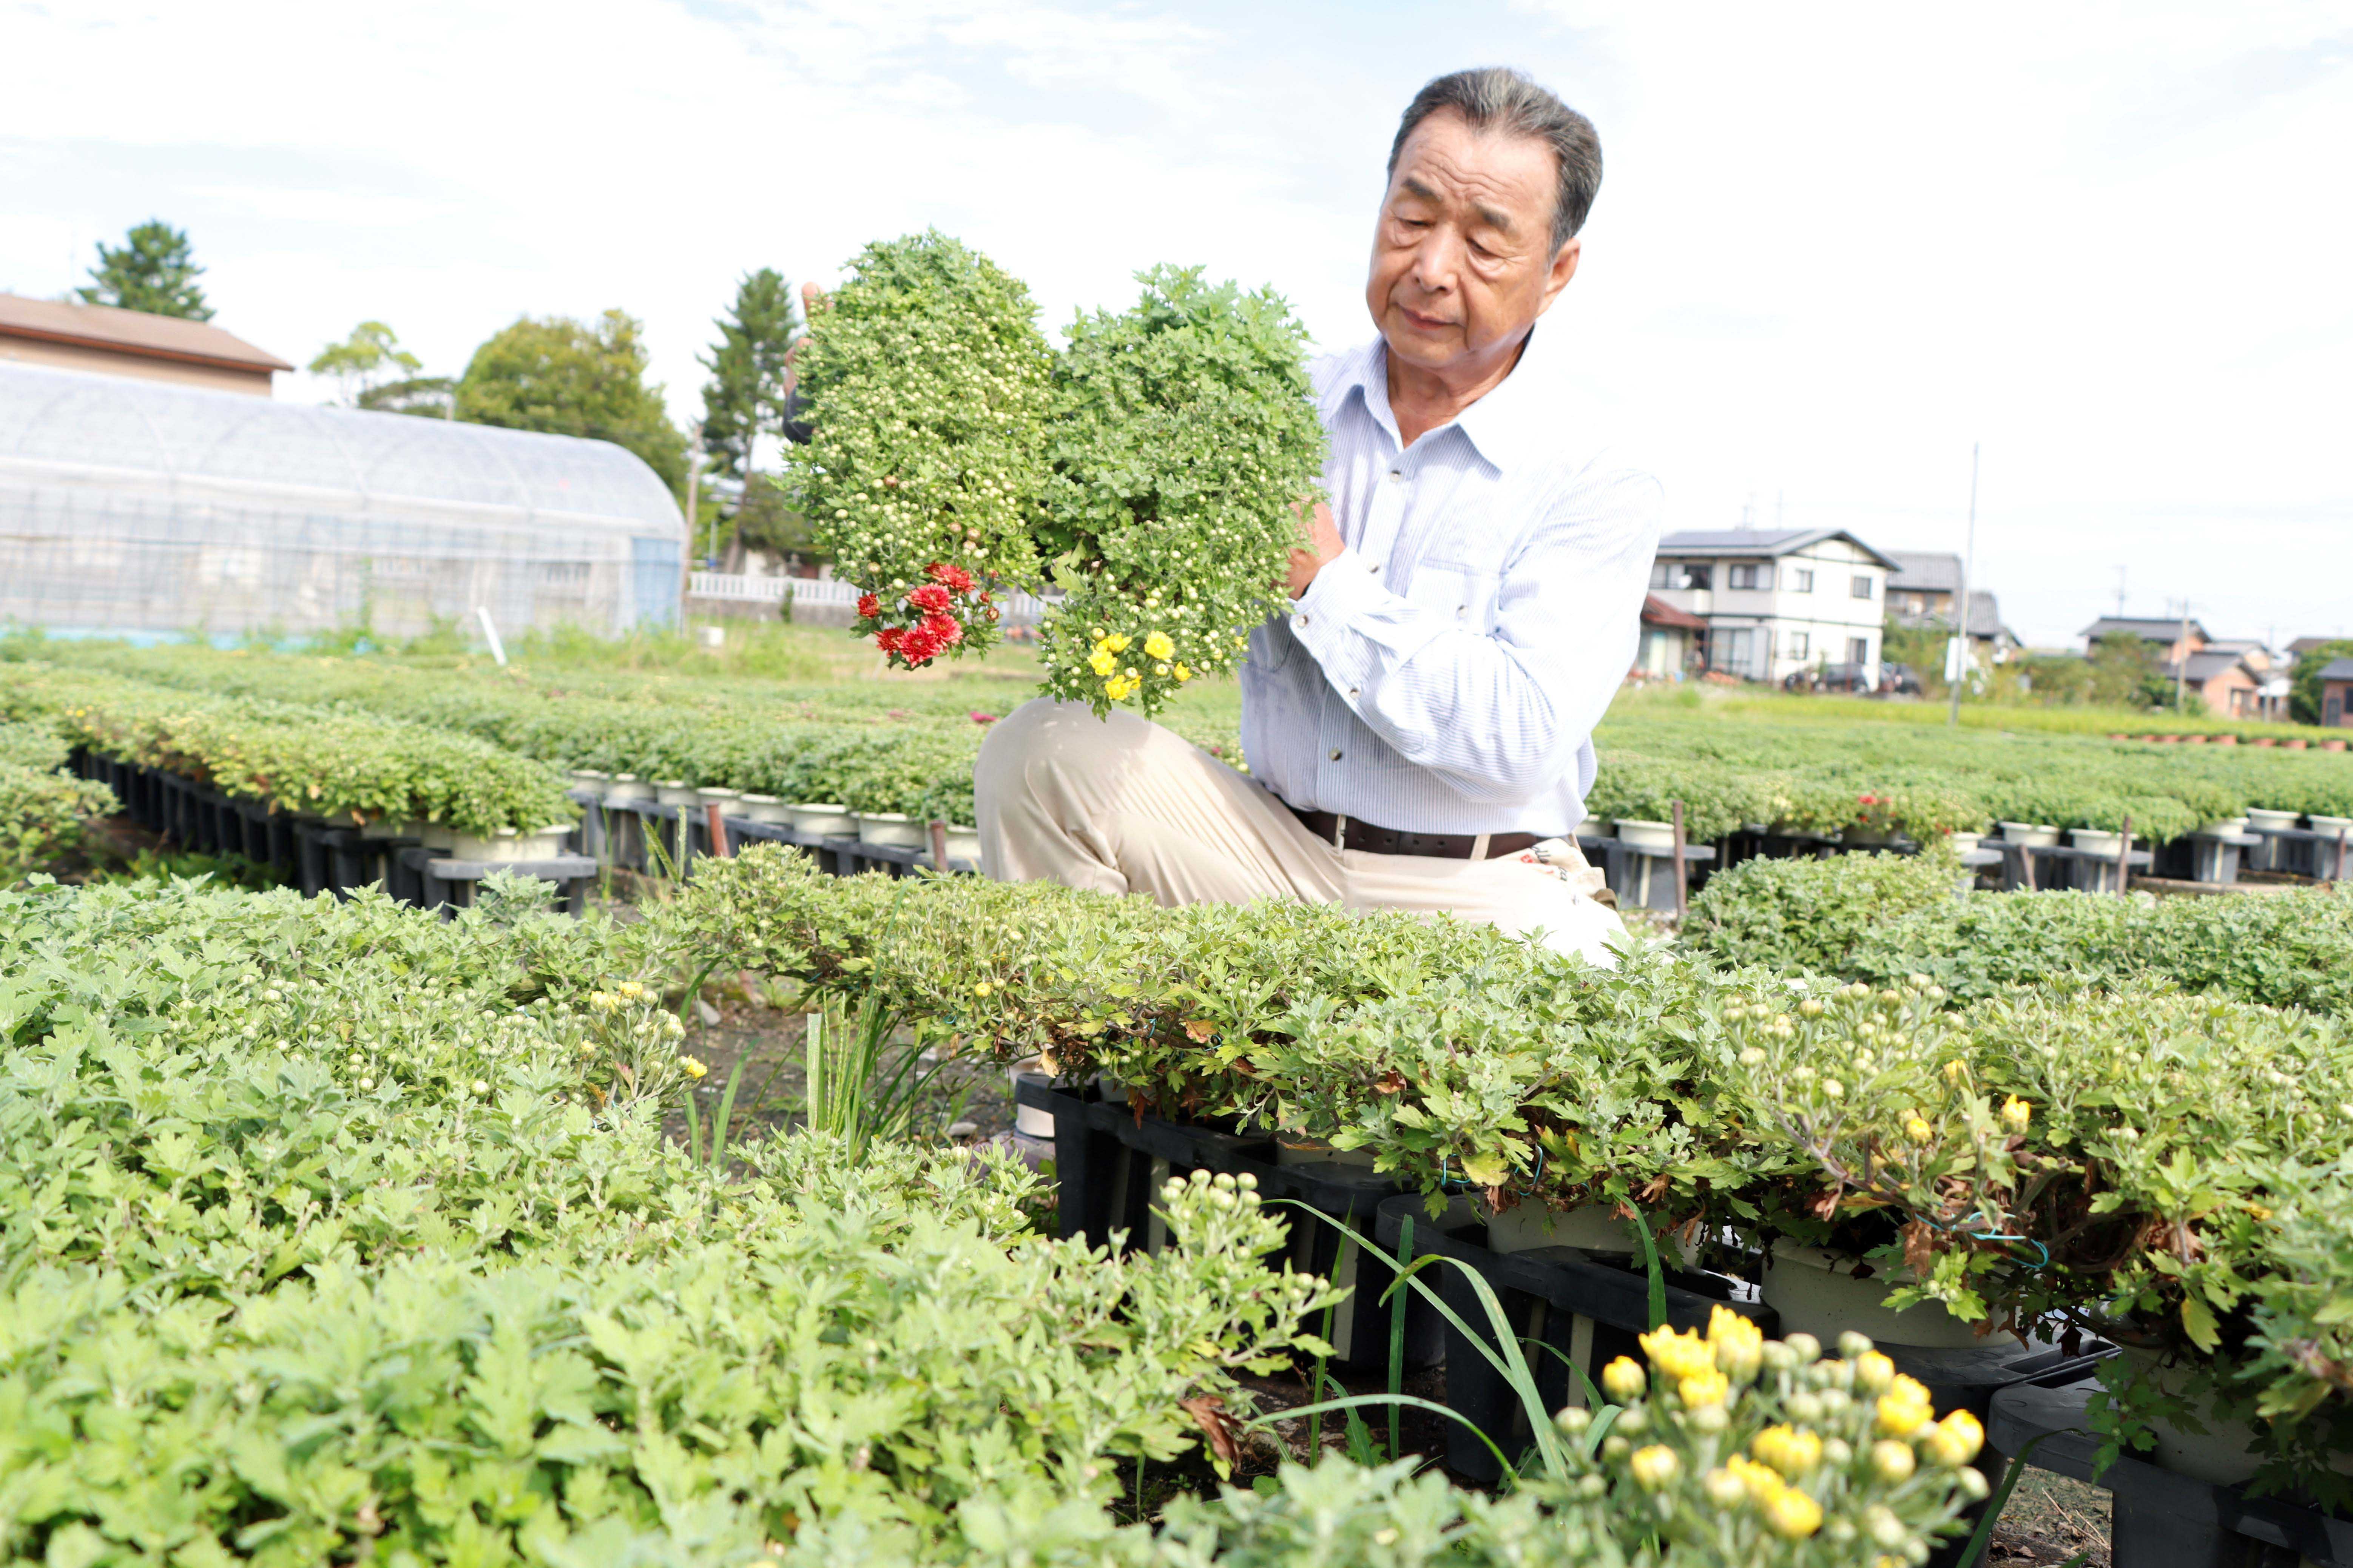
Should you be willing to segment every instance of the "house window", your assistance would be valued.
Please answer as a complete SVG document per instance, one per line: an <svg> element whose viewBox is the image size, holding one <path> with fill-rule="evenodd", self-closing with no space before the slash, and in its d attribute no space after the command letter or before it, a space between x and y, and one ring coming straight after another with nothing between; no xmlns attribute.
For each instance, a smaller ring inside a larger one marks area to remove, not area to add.
<svg viewBox="0 0 2353 1568"><path fill-rule="evenodd" d="M1769 564L1746 563L1731 565L1729 587L1737 590L1769 590L1772 584L1772 569Z"/></svg>
<svg viewBox="0 0 2353 1568"><path fill-rule="evenodd" d="M1812 593L1814 588L1814 574L1812 569L1805 568L1792 568L1792 592L1809 594Z"/></svg>
<svg viewBox="0 0 2353 1568"><path fill-rule="evenodd" d="M1870 642L1867 637L1858 637L1848 639L1848 661L1857 665L1869 663Z"/></svg>
<svg viewBox="0 0 2353 1568"><path fill-rule="evenodd" d="M1753 634L1751 628L1712 627L1708 633L1708 661L1711 668L1719 672L1745 677L1749 676Z"/></svg>
<svg viewBox="0 0 2353 1568"><path fill-rule="evenodd" d="M1682 569L1679 563L1664 561L1654 562L1650 580L1650 585L1653 590L1681 588Z"/></svg>
<svg viewBox="0 0 2353 1568"><path fill-rule="evenodd" d="M1866 574L1854 574L1851 580L1851 596L1856 599L1869 600L1874 596L1874 583L1873 578Z"/></svg>
<svg viewBox="0 0 2353 1568"><path fill-rule="evenodd" d="M1810 657L1810 633L1803 631L1792 631L1786 635L1785 649L1787 657L1802 661Z"/></svg>

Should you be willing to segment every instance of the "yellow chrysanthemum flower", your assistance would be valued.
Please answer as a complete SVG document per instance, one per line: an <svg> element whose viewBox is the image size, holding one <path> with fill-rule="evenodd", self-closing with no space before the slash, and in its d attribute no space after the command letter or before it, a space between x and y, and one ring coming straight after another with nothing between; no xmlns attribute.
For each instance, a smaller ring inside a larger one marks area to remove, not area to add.
<svg viewBox="0 0 2353 1568"><path fill-rule="evenodd" d="M1105 637L1102 645L1113 653L1124 652L1131 644L1131 639L1124 634L1116 634Z"/></svg>
<svg viewBox="0 0 2353 1568"><path fill-rule="evenodd" d="M1174 664L1173 670L1175 678L1180 684L1191 679L1192 673L1183 662Z"/></svg>
<svg viewBox="0 0 2353 1568"><path fill-rule="evenodd" d="M1736 1383L1745 1384L1754 1379L1761 1369L1763 1337L1761 1329L1751 1320L1719 1305L1712 1309L1707 1338L1717 1369Z"/></svg>
<svg viewBox="0 0 2353 1568"><path fill-rule="evenodd" d="M1672 1449L1654 1444L1637 1450L1629 1458L1629 1469L1636 1482L1646 1490L1656 1491L1672 1482L1680 1469L1680 1459Z"/></svg>
<svg viewBox="0 0 2353 1568"><path fill-rule="evenodd" d="M1601 1380L1604 1392L1613 1400L1624 1405L1641 1397L1647 1388L1647 1376L1642 1367L1630 1358L1622 1355L1616 1358L1604 1368Z"/></svg>
<svg viewBox="0 0 2353 1568"><path fill-rule="evenodd" d="M1750 1444L1752 1456L1785 1477L1793 1479L1811 1471L1820 1461L1823 1443L1818 1434L1778 1424L1758 1433Z"/></svg>
<svg viewBox="0 0 2353 1568"><path fill-rule="evenodd" d="M1175 651L1175 643L1163 632L1155 629L1146 637L1144 646L1145 651L1148 658L1157 661L1164 661L1171 658Z"/></svg>
<svg viewBox="0 0 2353 1568"><path fill-rule="evenodd" d="M1931 1462L1947 1468L1957 1468L1972 1460L1982 1447L1984 1436L1983 1428L1975 1416L1967 1410L1954 1410L1925 1436L1921 1443L1922 1451Z"/></svg>
<svg viewBox="0 0 2353 1568"><path fill-rule="evenodd" d="M1823 1516L1820 1507L1811 1497L1793 1488L1786 1488L1763 1503L1761 1510L1767 1527L1775 1533L1789 1540L1801 1540L1812 1536L1821 1526Z"/></svg>
<svg viewBox="0 0 2353 1568"><path fill-rule="evenodd" d="M1695 1410L1725 1404L1731 1392L1730 1381L1720 1372L1711 1370L1684 1376L1678 1381L1677 1393L1686 1409Z"/></svg>
<svg viewBox="0 0 2353 1568"><path fill-rule="evenodd" d="M1712 1347L1695 1331L1683 1332L1665 1326L1640 1337L1639 1342L1652 1364L1662 1374L1679 1381L1683 1377L1715 1368Z"/></svg>
<svg viewBox="0 0 2353 1568"><path fill-rule="evenodd" d="M1933 1419L1932 1399L1926 1389L1914 1379L1899 1373L1893 1381L1887 1392L1880 1396L1876 1405L1876 1425L1882 1433L1892 1437L1907 1438Z"/></svg>
<svg viewBox="0 0 2353 1568"><path fill-rule="evenodd" d="M2031 1122L2032 1111L2030 1103L2013 1095L2004 1101L2000 1113L2004 1124L2014 1133L2024 1132Z"/></svg>
<svg viewBox="0 0 2353 1568"><path fill-rule="evenodd" d="M1109 651L1099 647L1089 658L1089 666L1098 677L1109 678L1116 668L1117 661Z"/></svg>

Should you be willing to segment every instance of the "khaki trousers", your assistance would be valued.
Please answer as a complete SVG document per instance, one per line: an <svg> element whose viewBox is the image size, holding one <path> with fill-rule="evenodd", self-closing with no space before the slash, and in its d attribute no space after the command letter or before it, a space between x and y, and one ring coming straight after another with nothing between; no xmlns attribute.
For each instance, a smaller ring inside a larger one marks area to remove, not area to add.
<svg viewBox="0 0 2353 1568"><path fill-rule="evenodd" d="M1609 943L1628 939L1616 913L1592 900L1603 884L1570 839L1553 839L1510 857L1478 862L1339 849L1314 836L1267 789L1165 729L1123 710L1099 721L1084 704L1031 700L994 726L978 755L974 781L983 871L999 880L1045 880L1090 890L1147 894L1167 906L1287 897L1357 908L1444 912L1525 935L1606 966L1615 963Z"/></svg>

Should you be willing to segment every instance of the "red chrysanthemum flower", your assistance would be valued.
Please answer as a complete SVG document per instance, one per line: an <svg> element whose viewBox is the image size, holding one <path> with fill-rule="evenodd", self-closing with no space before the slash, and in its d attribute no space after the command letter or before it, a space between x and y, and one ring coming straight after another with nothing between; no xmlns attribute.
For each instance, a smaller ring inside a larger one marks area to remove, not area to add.
<svg viewBox="0 0 2353 1568"><path fill-rule="evenodd" d="M897 651L912 666L920 666L930 661L940 651L941 644L936 636L930 631L927 626L909 630L900 641Z"/></svg>
<svg viewBox="0 0 2353 1568"><path fill-rule="evenodd" d="M970 592L974 586L974 581L969 573L963 569L950 564L934 562L927 566L926 573L932 581L959 594Z"/></svg>
<svg viewBox="0 0 2353 1568"><path fill-rule="evenodd" d="M944 647L951 647L960 643L964 628L954 616L943 613L925 616L920 628Z"/></svg>
<svg viewBox="0 0 2353 1568"><path fill-rule="evenodd" d="M863 618L878 618L881 613L881 606L878 596L871 592L860 595L856 604L857 614Z"/></svg>
<svg viewBox="0 0 2353 1568"><path fill-rule="evenodd" d="M907 602L917 609L935 614L944 614L953 609L953 600L947 588L935 584L927 584L914 590L907 595Z"/></svg>
<svg viewBox="0 0 2353 1568"><path fill-rule="evenodd" d="M875 641L878 647L887 653L900 651L904 635L902 629L896 627L884 627L876 634Z"/></svg>

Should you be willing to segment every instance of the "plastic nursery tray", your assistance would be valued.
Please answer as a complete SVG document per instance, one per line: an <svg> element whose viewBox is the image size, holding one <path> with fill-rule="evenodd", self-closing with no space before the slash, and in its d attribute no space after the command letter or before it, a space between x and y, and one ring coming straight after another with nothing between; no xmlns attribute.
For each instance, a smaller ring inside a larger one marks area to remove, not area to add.
<svg viewBox="0 0 2353 1568"><path fill-rule="evenodd" d="M1392 1309L1380 1300L1395 1274L1345 1235L1342 1226L1372 1238L1381 1205L1404 1190L1395 1177L1337 1163L1279 1164L1274 1141L1202 1125L1167 1121L1074 1089L1057 1087L1042 1074L1020 1073L1015 1082L1016 1103L1048 1111L1055 1120L1054 1145L1060 1194L1059 1235L1108 1247L1118 1234L1127 1249L1157 1247L1163 1232L1152 1205L1160 1184L1198 1169L1254 1176L1263 1200L1289 1199L1295 1205L1276 1210L1291 1226L1290 1264L1352 1289L1335 1310L1330 1334L1338 1365L1364 1369L1386 1368L1388 1362ZM1428 1367L1442 1352L1441 1319L1417 1294L1408 1303L1402 1355L1406 1367Z"/></svg>
<svg viewBox="0 0 2353 1568"><path fill-rule="evenodd" d="M2238 1487L2209 1483L2131 1457L2119 1458L2104 1470L2094 1467L2100 1440L2090 1433L2085 1407L2095 1384L2082 1380L2058 1388L2021 1383L1993 1394L1988 1430L1989 1447L2013 1455L2039 1438L2028 1463L2104 1488L2112 1493L2111 1558L2113 1568L2272 1568L2275 1564L2308 1564L2315 1568L2353 1568L2353 1522L2275 1498L2249 1497Z"/></svg>
<svg viewBox="0 0 2353 1568"><path fill-rule="evenodd" d="M1607 1254L1589 1254L1565 1246L1503 1255L1487 1248L1484 1223L1468 1201L1456 1199L1434 1219L1419 1194L1387 1200L1380 1205L1377 1232L1385 1247L1397 1250L1410 1219L1415 1256L1435 1253L1452 1261L1420 1276L1434 1279L1448 1306L1493 1350L1489 1318L1467 1274L1477 1273L1494 1293L1524 1349L1547 1410L1583 1402L1583 1390L1570 1373L1572 1364L1598 1385L1601 1369L1620 1354L1642 1361L1636 1337L1650 1327L1648 1274ZM1446 1403L1508 1452L1530 1437L1525 1409L1507 1382L1453 1324L1445 1325ZM1671 1267L1666 1274L1666 1322L1674 1328L1704 1331L1714 1309L1723 1305L1757 1322L1768 1338L1778 1333L1778 1319L1743 1281L1715 1273ZM1450 1424L1446 1465L1464 1479L1488 1485L1501 1479L1494 1457L1476 1435Z"/></svg>

